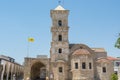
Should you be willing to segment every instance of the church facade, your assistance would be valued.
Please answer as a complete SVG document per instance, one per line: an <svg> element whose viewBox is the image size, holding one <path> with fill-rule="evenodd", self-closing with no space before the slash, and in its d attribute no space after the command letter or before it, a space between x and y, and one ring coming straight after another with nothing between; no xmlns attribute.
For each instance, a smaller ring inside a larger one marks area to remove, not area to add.
<svg viewBox="0 0 120 80"><path fill-rule="evenodd" d="M107 58L107 52L103 49L105 48L91 48L84 44L70 44L69 41L68 37L69 33L68 18L69 14L69 10L64 9L60 4L59 6L55 8L56 9L50 11L52 22L51 30L52 36L51 46L50 51L50 58L45 57L47 56L41 56L43 57L38 56L37 58L31 58L27 57L25 58L24 67L24 80L30 79L33 80L45 80L45 78L48 80L110 80L111 74L115 73L114 72L113 69L113 65L111 61Z"/></svg>

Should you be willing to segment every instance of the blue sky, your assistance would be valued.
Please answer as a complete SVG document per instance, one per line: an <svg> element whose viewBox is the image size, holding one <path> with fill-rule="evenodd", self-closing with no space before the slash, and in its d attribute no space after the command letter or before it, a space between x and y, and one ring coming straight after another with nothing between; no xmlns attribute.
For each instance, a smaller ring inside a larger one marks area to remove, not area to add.
<svg viewBox="0 0 120 80"><path fill-rule="evenodd" d="M17 62L21 63L24 61L24 57L27 56L27 47L28 43L27 38L29 37L33 37L35 38L35 42L29 44L29 56L32 57L36 57L36 55L43 55L41 54L49 55L50 46L51 38L51 33L50 31L51 25L50 10L56 8L58 5L58 0L1 0L0 3L0 54L1 54L15 58ZM82 43L88 45L88 46L93 48L95 47L99 48L104 47L107 52L109 56L111 56L115 57L120 56L120 50L115 48L114 46L115 42L118 37L118 33L120 33L120 0L60 0L62 1L61 5L66 9L70 10L69 19L69 28L70 26L69 33L69 42L72 43Z"/></svg>

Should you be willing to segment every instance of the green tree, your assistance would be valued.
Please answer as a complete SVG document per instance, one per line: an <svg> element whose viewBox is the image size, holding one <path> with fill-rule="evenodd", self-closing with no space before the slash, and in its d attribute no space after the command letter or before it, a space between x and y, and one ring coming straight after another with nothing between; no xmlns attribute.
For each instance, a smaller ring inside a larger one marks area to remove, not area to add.
<svg viewBox="0 0 120 80"><path fill-rule="evenodd" d="M120 33L119 36L115 44L115 47L119 49L120 49Z"/></svg>
<svg viewBox="0 0 120 80"><path fill-rule="evenodd" d="M112 80L118 80L118 76L116 74L112 74L111 79Z"/></svg>

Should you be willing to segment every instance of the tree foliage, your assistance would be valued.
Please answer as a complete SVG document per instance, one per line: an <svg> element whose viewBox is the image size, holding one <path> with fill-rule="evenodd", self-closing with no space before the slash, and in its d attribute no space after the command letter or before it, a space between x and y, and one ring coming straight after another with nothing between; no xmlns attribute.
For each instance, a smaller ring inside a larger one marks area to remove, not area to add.
<svg viewBox="0 0 120 80"><path fill-rule="evenodd" d="M118 80L118 76L116 74L112 74L111 79L112 80Z"/></svg>
<svg viewBox="0 0 120 80"><path fill-rule="evenodd" d="M115 45L116 48L120 49L120 37L119 37L116 42Z"/></svg>

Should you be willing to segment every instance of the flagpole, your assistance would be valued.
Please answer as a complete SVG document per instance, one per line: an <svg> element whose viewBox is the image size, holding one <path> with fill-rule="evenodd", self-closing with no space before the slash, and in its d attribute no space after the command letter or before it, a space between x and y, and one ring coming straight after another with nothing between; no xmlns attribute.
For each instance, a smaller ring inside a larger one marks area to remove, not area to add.
<svg viewBox="0 0 120 80"><path fill-rule="evenodd" d="M26 40L28 41L27 44L27 59L29 56L29 40ZM29 39L29 37L27 38Z"/></svg>
<svg viewBox="0 0 120 80"><path fill-rule="evenodd" d="M34 38L30 37L28 37L28 41L27 48L27 54L28 62L29 62L28 64L30 67L31 63L31 58L29 57L30 49L30 42L34 42ZM29 77L28 77L29 79L31 78Z"/></svg>

